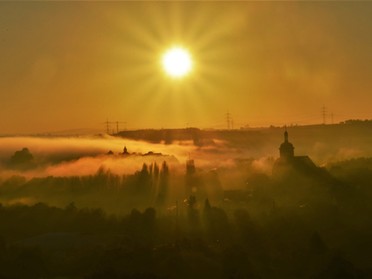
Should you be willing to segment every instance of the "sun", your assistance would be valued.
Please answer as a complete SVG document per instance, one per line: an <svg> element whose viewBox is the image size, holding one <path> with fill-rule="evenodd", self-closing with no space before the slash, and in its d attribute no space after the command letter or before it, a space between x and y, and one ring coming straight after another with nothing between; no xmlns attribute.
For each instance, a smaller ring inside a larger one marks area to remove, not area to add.
<svg viewBox="0 0 372 279"><path fill-rule="evenodd" d="M192 61L191 56L187 50L181 47L174 47L166 51L162 58L162 64L165 72L170 76L174 78L178 78L182 77L186 75L191 71L192 67Z"/></svg>

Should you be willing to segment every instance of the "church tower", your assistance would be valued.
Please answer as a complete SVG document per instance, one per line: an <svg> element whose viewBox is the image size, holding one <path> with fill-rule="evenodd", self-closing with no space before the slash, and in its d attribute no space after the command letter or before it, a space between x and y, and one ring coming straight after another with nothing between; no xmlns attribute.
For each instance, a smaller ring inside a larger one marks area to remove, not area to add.
<svg viewBox="0 0 372 279"><path fill-rule="evenodd" d="M280 158L283 159L287 160L288 159L292 159L294 156L294 146L288 140L288 134L287 129L285 129L284 136L284 141L280 146L279 151L280 149Z"/></svg>

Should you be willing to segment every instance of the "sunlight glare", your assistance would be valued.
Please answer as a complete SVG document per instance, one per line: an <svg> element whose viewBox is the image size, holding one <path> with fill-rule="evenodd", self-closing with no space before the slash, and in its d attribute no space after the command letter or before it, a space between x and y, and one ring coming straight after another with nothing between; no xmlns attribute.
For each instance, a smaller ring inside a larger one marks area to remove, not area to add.
<svg viewBox="0 0 372 279"><path fill-rule="evenodd" d="M170 76L174 78L179 78L184 76L189 73L192 67L192 62L191 57L188 51L183 48L179 47L174 47L170 49L163 55L162 60L163 67L166 73Z"/></svg>

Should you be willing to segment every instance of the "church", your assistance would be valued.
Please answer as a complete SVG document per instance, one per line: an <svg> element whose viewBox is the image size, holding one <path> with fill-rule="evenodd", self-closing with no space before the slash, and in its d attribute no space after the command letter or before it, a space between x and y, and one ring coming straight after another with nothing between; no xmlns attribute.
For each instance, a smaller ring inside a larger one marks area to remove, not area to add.
<svg viewBox="0 0 372 279"><path fill-rule="evenodd" d="M310 158L309 156L294 156L294 147L292 143L288 139L288 132L285 128L284 137L284 142L280 145L279 150L280 156L275 162L273 169L273 175L279 175L279 176L287 174L292 171L297 171L309 174L315 171L318 171L319 169Z"/></svg>

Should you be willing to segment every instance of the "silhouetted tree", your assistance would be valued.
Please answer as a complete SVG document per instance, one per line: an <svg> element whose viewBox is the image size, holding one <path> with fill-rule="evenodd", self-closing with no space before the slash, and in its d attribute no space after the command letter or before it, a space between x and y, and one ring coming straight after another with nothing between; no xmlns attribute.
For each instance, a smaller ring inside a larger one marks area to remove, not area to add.
<svg viewBox="0 0 372 279"><path fill-rule="evenodd" d="M207 232L208 236L210 240L220 242L226 239L229 235L230 231L229 227L230 227L227 215L223 209L211 206L207 198L205 201L203 212L203 217Z"/></svg>
<svg viewBox="0 0 372 279"><path fill-rule="evenodd" d="M138 175L138 179L136 187L137 189L137 191L136 191L139 196L146 199L146 200L150 197L151 189L151 177L149 173L147 164L145 163L144 163L141 170Z"/></svg>
<svg viewBox="0 0 372 279"><path fill-rule="evenodd" d="M199 212L197 208L197 201L195 196L193 195L192 195L188 198L187 203L187 213L190 229L193 231L197 229L198 229L200 223L199 216Z"/></svg>
<svg viewBox="0 0 372 279"><path fill-rule="evenodd" d="M162 205L165 203L169 189L169 169L167 164L166 161L164 161L160 172L160 176L158 190L157 203L158 205Z"/></svg>
<svg viewBox="0 0 372 279"><path fill-rule="evenodd" d="M15 168L21 169L23 170L31 168L35 166L34 163L34 158L29 149L26 147L19 151L16 151L12 157L10 158L9 163L8 163L10 167Z"/></svg>

